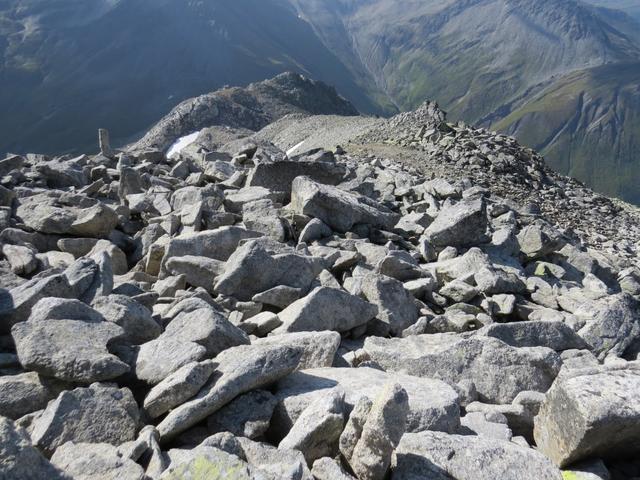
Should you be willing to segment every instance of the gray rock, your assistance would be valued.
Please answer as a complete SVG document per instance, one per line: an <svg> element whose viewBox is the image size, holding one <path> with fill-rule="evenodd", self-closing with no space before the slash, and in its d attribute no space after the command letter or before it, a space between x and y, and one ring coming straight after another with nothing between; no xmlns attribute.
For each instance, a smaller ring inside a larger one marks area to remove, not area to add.
<svg viewBox="0 0 640 480"><path fill-rule="evenodd" d="M467 414L461 419L461 432L474 434L487 439L496 439L509 442L512 438L512 432L508 426L506 417L500 415L495 413L488 413L472 411L467 410Z"/></svg>
<svg viewBox="0 0 640 480"><path fill-rule="evenodd" d="M220 314L211 308L199 308L192 311L185 311L178 314L166 328L164 333L157 338L140 346L136 361L135 369L136 377L151 384L157 384L179 368L193 361L198 361L214 357L222 351L235 346L249 344L249 338L243 331L233 325Z"/></svg>
<svg viewBox="0 0 640 480"><path fill-rule="evenodd" d="M344 403L344 393L339 387L331 390L321 397L316 399L305 408L297 419L288 433L279 443L278 448L283 449L298 450L302 452L308 464L312 464L317 459L327 455L331 455L336 450L338 440L343 429L345 420Z"/></svg>
<svg viewBox="0 0 640 480"><path fill-rule="evenodd" d="M283 324L274 331L278 333L291 332L332 330L340 332L345 332L365 324L375 317L378 310L376 306L344 291L326 287L318 287L308 295L293 303L278 315Z"/></svg>
<svg viewBox="0 0 640 480"><path fill-rule="evenodd" d="M407 393L400 385L391 383L385 386L373 401L362 427L362 431L351 455L347 459L358 479L384 480L392 460L391 455L405 432L407 417L410 410Z"/></svg>
<svg viewBox="0 0 640 480"><path fill-rule="evenodd" d="M312 369L297 372L279 381L275 393L280 402L275 410L272 425L277 432L285 434L308 404L315 399L324 395L329 389L339 386L345 393L345 400L348 409L353 408L361 397L375 398L383 386L392 381L398 383L408 392L410 411L408 415L407 431L419 431L429 429L454 432L459 428L459 415L458 395L452 388L442 381L428 378L420 378L402 374L392 374L370 368L334 368Z"/></svg>
<svg viewBox="0 0 640 480"><path fill-rule="evenodd" d="M599 459L595 460L591 460L575 464L563 471L564 478L568 478L574 480L611 480L611 476L609 471L603 461Z"/></svg>
<svg viewBox="0 0 640 480"><path fill-rule="evenodd" d="M434 221L427 228L424 235L431 244L441 247L452 246L457 247L474 246L487 241L486 231L488 226L485 201L482 197L473 199L466 199L442 209Z"/></svg>
<svg viewBox="0 0 640 480"><path fill-rule="evenodd" d="M304 161L287 160L283 161L258 163L250 172L246 183L249 186L258 186L267 188L269 190L281 192L286 192L288 198L291 195L292 183L295 178L301 176L306 176L319 183L327 185L337 185L344 178L346 171L344 166L334 161Z"/></svg>
<svg viewBox="0 0 640 480"><path fill-rule="evenodd" d="M4 244L1 249L2 255L6 258L10 265L11 269L16 275L27 276L34 272L38 266L38 261L33 250L24 246Z"/></svg>
<svg viewBox="0 0 640 480"><path fill-rule="evenodd" d="M45 408L50 400L55 398L64 385L41 377L36 372L28 372L15 375L5 375L0 377L0 415L14 420L28 414Z"/></svg>
<svg viewBox="0 0 640 480"><path fill-rule="evenodd" d="M307 291L313 281L324 268L324 260L299 254L281 244L275 244L259 241L250 241L237 249L227 262L224 272L219 278L215 286L215 291L224 295L232 296L243 301L251 300L254 295L268 290L274 287L283 285Z"/></svg>
<svg viewBox="0 0 640 480"><path fill-rule="evenodd" d="M546 347L556 351L562 351L572 349L584 349L588 348L586 343L573 329L563 322L555 321L527 321L523 322L519 322L489 325L478 331L478 336L484 336L496 338L514 347Z"/></svg>
<svg viewBox="0 0 640 480"><path fill-rule="evenodd" d="M534 436L539 449L559 466L563 467L584 459L598 457L603 459L624 457L637 458L640 452L640 370L637 364L629 364L629 367L600 367L567 372L559 377L547 394L535 421Z"/></svg>
<svg viewBox="0 0 640 480"><path fill-rule="evenodd" d="M247 203L243 205L242 212L243 224L249 229L259 232L276 241L284 242L287 236L288 226L285 220L281 217L279 205L277 206L270 200L266 199Z"/></svg>
<svg viewBox="0 0 640 480"><path fill-rule="evenodd" d="M339 443L339 450L343 457L347 462L352 458L356 446L362 435L363 429L370 411L372 407L373 403L368 397L363 396L358 399L350 413L348 420L340 436Z"/></svg>
<svg viewBox="0 0 640 480"><path fill-rule="evenodd" d="M425 432L405 434L396 449L392 478L399 480L415 480L427 478L437 480L489 480L502 479L509 480L526 479L547 480L562 480L562 473L547 458L534 450L522 447L510 442L471 436L449 435L442 432Z"/></svg>
<svg viewBox="0 0 640 480"><path fill-rule="evenodd" d="M270 480L312 480L313 478L306 464L304 457L300 451L292 450L278 449L267 444L253 441L239 436L238 441L242 448L245 457L252 467L258 478L266 478Z"/></svg>
<svg viewBox="0 0 640 480"><path fill-rule="evenodd" d="M163 440L169 439L189 428L213 414L240 394L268 385L289 374L296 368L301 356L300 350L287 347L286 346L243 346L232 348L223 352L215 358L218 365L216 372L209 382L195 398L172 410L158 426L158 430Z"/></svg>
<svg viewBox="0 0 640 480"><path fill-rule="evenodd" d="M214 433L221 432L229 432L237 436L255 439L263 436L268 429L270 422L277 400L272 394L265 390L255 390L238 397L209 417L207 421L207 425L210 432Z"/></svg>
<svg viewBox="0 0 640 480"><path fill-rule="evenodd" d="M159 480L197 480L201 479L252 480L251 472L248 464L234 455L229 454L216 448L201 446L191 450L182 450L174 449L169 451L168 455L171 460L169 468L162 473Z"/></svg>
<svg viewBox="0 0 640 480"><path fill-rule="evenodd" d="M279 308L284 309L304 295L303 289L291 287L285 285L281 285L257 294L252 297L252 301L261 303Z"/></svg>
<svg viewBox="0 0 640 480"><path fill-rule="evenodd" d="M301 350L302 354L296 370L330 367L333 365L336 354L340 345L341 337L338 332L330 331L322 331L320 332L298 332L275 335L253 341L252 344L257 345L276 345L289 346Z"/></svg>
<svg viewBox="0 0 640 480"><path fill-rule="evenodd" d="M104 317L108 321L114 323L119 326L124 330L124 335L127 341L135 345L141 344L152 340L156 338L162 333L162 329L152 317L151 312L143 305L127 296L113 294L108 296L99 297L92 303L92 307Z"/></svg>
<svg viewBox="0 0 640 480"><path fill-rule="evenodd" d="M104 238L114 229L118 221L117 217L113 210L98 201L82 196L53 190L20 199L16 214L28 228L43 233L68 235L82 237Z"/></svg>
<svg viewBox="0 0 640 480"><path fill-rule="evenodd" d="M138 428L139 412L131 391L126 388L119 389L115 387L99 384L94 384L87 388L79 388L61 393L54 401L50 402L42 414L34 421L31 432L31 439L41 450L50 455L60 446L69 441L80 443L108 443L117 446L125 442L134 440Z"/></svg>
<svg viewBox="0 0 640 480"><path fill-rule="evenodd" d="M173 408L180 405L196 395L209 379L215 370L217 365L214 361L207 360L200 362L192 362L180 368L152 388L144 399L143 407L147 414L152 418L156 418L167 412Z"/></svg>
<svg viewBox="0 0 640 480"><path fill-rule="evenodd" d="M28 433L23 429L15 426L11 420L0 416L0 460L0 478L11 480L70 480L70 478L50 463L30 442Z"/></svg>
<svg viewBox="0 0 640 480"><path fill-rule="evenodd" d="M255 186L247 186L238 190L229 190L225 191L225 197L224 204L227 211L234 213L242 213L244 205L258 201L269 200L275 203L283 203L285 199L285 195L284 192L271 191L263 187Z"/></svg>
<svg viewBox="0 0 640 480"><path fill-rule="evenodd" d="M108 351L107 347L110 342L121 337L125 333L118 325L101 320L36 319L14 325L12 329L12 334L20 362L24 367L44 375L71 382L88 383L116 378L129 371L129 366Z"/></svg>
<svg viewBox="0 0 640 480"><path fill-rule="evenodd" d="M314 461L311 472L313 476L316 480L356 480L352 476L345 472L337 461L328 457L324 457Z"/></svg>
<svg viewBox="0 0 640 480"><path fill-rule="evenodd" d="M478 337L466 338L451 334L434 334L413 336L401 339L389 339L370 337L365 340L364 349L372 360L379 364L388 371L405 373L421 377L440 378L453 385L463 380L471 380L475 384L480 400L492 403L510 403L520 391L529 390L545 392L552 384L560 369L561 359L553 350L541 347L515 348L493 338Z"/></svg>
<svg viewBox="0 0 640 480"><path fill-rule="evenodd" d="M166 265L167 261L173 257L194 256L211 258L215 260L226 261L236 249L240 241L245 239L254 238L261 235L257 232L253 232L239 227L229 226L198 233L189 233L180 235L171 239L167 247L162 262L162 266Z"/></svg>
<svg viewBox="0 0 640 480"><path fill-rule="evenodd" d="M330 237L333 233L330 227L321 220L317 218L314 218L304 227L299 236L298 241L299 244L305 243L309 244L316 240L319 240L323 238Z"/></svg>
<svg viewBox="0 0 640 480"><path fill-rule="evenodd" d="M144 480L145 472L143 468L132 460L123 455L118 449L112 445L104 443L81 443L67 442L56 449L51 459L51 463L62 470L76 480L118 480L123 479Z"/></svg>
<svg viewBox="0 0 640 480"><path fill-rule="evenodd" d="M585 325L577 333L589 344L594 354L601 360L608 354L619 356L640 336L640 318L638 314L638 303L629 294L620 294L605 298L593 304L589 303L574 313L585 321Z"/></svg>
<svg viewBox="0 0 640 480"><path fill-rule="evenodd" d="M335 187L320 184L307 177L297 177L292 184L291 206L296 213L310 216L321 220L335 231L342 232L348 232L355 224L365 224L389 230L396 224L400 216L392 212L382 205L361 195L341 190Z"/></svg>
<svg viewBox="0 0 640 480"><path fill-rule="evenodd" d="M378 307L376 318L381 321L383 330L394 335L398 335L405 329L412 325L418 320L419 314L418 309L411 294L406 290L401 282L392 278L382 275L366 275L362 282L362 292L365 298L372 304Z"/></svg>
<svg viewBox="0 0 640 480"><path fill-rule="evenodd" d="M172 275L184 275L187 283L195 287L200 287L212 293L216 277L222 274L224 270L224 262L200 256L196 256L184 255L186 256L174 257L168 259L165 266L168 273Z"/></svg>

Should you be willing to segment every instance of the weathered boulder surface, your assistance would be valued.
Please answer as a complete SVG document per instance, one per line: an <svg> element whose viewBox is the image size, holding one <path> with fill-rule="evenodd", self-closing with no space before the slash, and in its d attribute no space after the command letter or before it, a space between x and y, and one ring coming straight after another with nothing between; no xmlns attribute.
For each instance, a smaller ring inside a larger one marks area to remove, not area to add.
<svg viewBox="0 0 640 480"><path fill-rule="evenodd" d="M399 480L415 480L427 478L437 480L488 480L503 479L514 480L521 479L562 480L562 473L545 456L532 449L523 447L511 442L472 436L451 435L440 432L426 432L404 434L395 453L395 460L392 471L392 478Z"/></svg>
<svg viewBox="0 0 640 480"><path fill-rule="evenodd" d="M522 391L529 390L545 392L551 385L558 374L562 362L558 354L549 348L538 347L514 348L497 339L486 337L475 337L467 338L450 334L434 334L413 336L401 339L386 339L378 337L370 337L365 340L364 349L370 358L388 371L405 373L420 377L439 378L453 385L463 380L471 380L475 385L480 399L492 403L509 403Z"/></svg>
<svg viewBox="0 0 640 480"><path fill-rule="evenodd" d="M599 367L594 369L574 370L560 376L548 392L535 421L534 436L539 449L559 466L563 467L587 458L613 459L627 456L631 458L640 455L640 366L635 362L627 367Z"/></svg>

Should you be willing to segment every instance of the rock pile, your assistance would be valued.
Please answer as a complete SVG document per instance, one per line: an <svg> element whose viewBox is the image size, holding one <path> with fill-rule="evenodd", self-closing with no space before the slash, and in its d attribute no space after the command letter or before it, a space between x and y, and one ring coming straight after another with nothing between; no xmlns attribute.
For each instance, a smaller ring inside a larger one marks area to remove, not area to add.
<svg viewBox="0 0 640 480"><path fill-rule="evenodd" d="M103 131L100 155L75 157L12 156L0 161L0 477L15 479L372 479L548 479L577 478L640 478L640 272L593 253L543 215L515 207L513 202L467 179L428 178L401 162L318 149L290 158L275 145L242 134L216 149L187 149L169 158L160 149L113 152ZM448 127L433 106L421 117L420 140L401 140L429 149L447 139L452 159L462 151L495 167L506 158L489 152L516 142L505 138L494 148L465 141L460 128ZM542 162L534 154L522 176L531 192L546 186ZM399 136L417 116L408 114L387 124Z"/></svg>

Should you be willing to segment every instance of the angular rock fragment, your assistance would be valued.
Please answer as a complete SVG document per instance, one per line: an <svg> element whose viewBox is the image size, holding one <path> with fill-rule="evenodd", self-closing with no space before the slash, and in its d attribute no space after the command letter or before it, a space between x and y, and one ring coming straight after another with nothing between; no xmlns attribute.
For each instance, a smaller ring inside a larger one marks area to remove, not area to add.
<svg viewBox="0 0 640 480"><path fill-rule="evenodd" d="M255 439L263 436L268 429L273 412L277 402L276 398L272 394L265 390L254 390L238 397L212 415L207 420L207 426L210 432L229 432L237 436Z"/></svg>
<svg viewBox="0 0 640 480"><path fill-rule="evenodd" d="M291 205L296 213L307 215L321 220L335 231L342 232L348 232L355 224L364 224L391 230L400 217L383 206L366 197L315 182L307 177L297 177L292 184L292 190Z"/></svg>
<svg viewBox="0 0 640 480"><path fill-rule="evenodd" d="M301 357L301 351L292 348L277 346L241 346L224 351L216 357L217 369L210 381L195 398L172 410L158 426L158 430L163 440L169 439L213 414L240 394L268 385L287 375L295 369Z"/></svg>
<svg viewBox="0 0 640 480"><path fill-rule="evenodd" d="M64 384L46 379L33 372L27 372L15 375L5 375L0 377L0 416L6 417L15 420L25 415L45 408L50 400L56 397L59 392L63 389Z"/></svg>
<svg viewBox="0 0 640 480"><path fill-rule="evenodd" d="M397 335L414 323L418 320L418 309L411 294L405 289L403 284L397 280L383 275L366 275L362 282L362 292L365 298L372 304L378 307L378 311L376 317L382 324L380 327L384 333L385 330L393 335Z"/></svg>
<svg viewBox="0 0 640 480"><path fill-rule="evenodd" d="M480 400L492 403L511 403L518 393L524 390L529 390L545 392L552 384L560 369L561 361L560 356L551 349L540 347L514 348L494 338L477 337L465 338L450 334L434 334L413 336L401 339L389 339L370 337L365 340L364 349L370 358L389 371L406 373L422 377L439 378L453 385L462 380L474 381Z"/></svg>
<svg viewBox="0 0 640 480"><path fill-rule="evenodd" d="M337 442L343 429L345 420L344 403L344 392L337 388L331 390L321 397L312 402L299 416L286 436L280 442L277 448L282 449L298 450L302 452L308 464L312 464L316 460L333 452L337 446Z"/></svg>
<svg viewBox="0 0 640 480"><path fill-rule="evenodd" d="M637 365L631 363L628 367L599 367L591 369L573 370L558 378L548 393L535 420L534 436L539 449L559 466L564 467L583 459L597 457L606 459L623 457L636 458L640 451L640 370Z"/></svg>
<svg viewBox="0 0 640 480"><path fill-rule="evenodd" d="M478 333L478 335L496 338L514 347L538 347L538 346L550 348L556 351L561 351L573 349L584 349L588 348L586 343L573 329L563 322L553 321L527 321L520 322L497 324L490 325L481 329Z"/></svg>
<svg viewBox="0 0 640 480"><path fill-rule="evenodd" d="M117 446L125 442L134 440L138 427L139 413L137 405L130 390L101 384L94 384L87 388L79 388L61 393L32 424L31 439L44 453L51 454L60 446L69 441L80 443L107 443Z"/></svg>
<svg viewBox="0 0 640 480"><path fill-rule="evenodd" d="M247 301L257 294L279 286L287 286L307 291L313 281L324 268L324 260L317 258L299 254L281 244L275 245L259 241L249 241L234 252L227 262L223 274L219 277L215 287L216 292L235 297L240 300Z"/></svg>
<svg viewBox="0 0 640 480"><path fill-rule="evenodd" d="M31 319L26 322L16 324L12 329L12 336L15 342L19 360L24 367L44 375L71 382L88 383L116 378L130 370L129 366L107 350L108 343L123 336L124 332L119 326L103 320Z"/></svg>
<svg viewBox="0 0 640 480"><path fill-rule="evenodd" d="M427 240L432 244L440 247L453 246L457 247L474 246L486 241L487 218L485 201L481 198L475 199L466 199L442 209L434 221L427 228L424 234Z"/></svg>
<svg viewBox="0 0 640 480"><path fill-rule="evenodd" d="M28 433L23 429L16 426L11 420L0 416L0 459L0 478L15 480L33 480L37 479L48 480L70 480L70 477L66 475L49 462L31 443Z"/></svg>
<svg viewBox="0 0 640 480"><path fill-rule="evenodd" d="M307 296L293 303L278 315L283 324L276 329L276 333L332 330L340 332L345 332L365 324L375 317L378 310L376 306L344 291L326 287L318 287Z"/></svg>
<svg viewBox="0 0 640 480"><path fill-rule="evenodd" d="M439 432L426 432L404 434L395 453L395 460L392 470L392 480L416 480L426 478L437 480L449 480L453 478L460 480L528 479L545 480L562 480L562 473L544 455L532 449L522 447L510 442L471 436L451 435Z"/></svg>
<svg viewBox="0 0 640 480"><path fill-rule="evenodd" d="M104 443L81 443L67 442L56 449L51 459L51 463L69 475L75 480L92 480L97 479L106 480L110 479L115 480L121 479L144 480L145 476L145 471L140 465L125 456L115 446Z"/></svg>
<svg viewBox="0 0 640 480"><path fill-rule="evenodd" d="M275 411L272 426L275 431L286 433L287 429L291 427L300 414L312 400L324 396L329 389L339 386L345 393L345 401L350 409L364 396L374 398L388 382L397 382L407 391L410 410L408 414L407 431L419 431L429 429L451 432L457 431L460 419L458 396L454 389L442 381L429 378L420 378L398 373L392 374L370 368L359 368L333 368L311 369L297 372L279 381L275 393L279 401Z"/></svg>

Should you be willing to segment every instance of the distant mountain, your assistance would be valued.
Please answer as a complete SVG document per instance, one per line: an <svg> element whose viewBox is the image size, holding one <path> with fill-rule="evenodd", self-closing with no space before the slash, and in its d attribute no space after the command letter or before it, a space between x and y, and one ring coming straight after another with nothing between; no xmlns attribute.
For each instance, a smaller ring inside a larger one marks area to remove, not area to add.
<svg viewBox="0 0 640 480"><path fill-rule="evenodd" d="M109 128L116 143L132 142L178 103L228 85L243 86L290 70L332 85L361 112L372 114L390 114L415 108L426 99L437 100L450 117L509 132L545 152L550 163L562 173L570 173L609 194L640 202L633 183L640 169L637 87L640 70L640 0L183 0L0 0L0 112L10 112L0 116L0 151L72 152L92 147L97 127Z"/></svg>
<svg viewBox="0 0 640 480"><path fill-rule="evenodd" d="M146 129L180 101L228 85L245 85L289 70L303 73L315 79L328 81L364 111L380 112L377 102L369 98L336 56L323 45L306 22L301 21L294 10L285 0L223 0L191 2L177 0L0 0L0 111L9 113L0 114L0 151L40 151L47 153L82 150L94 145L96 128L108 127L116 141L126 141Z"/></svg>

